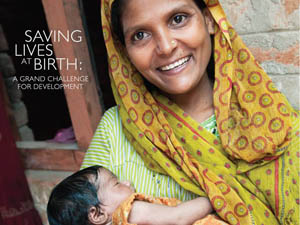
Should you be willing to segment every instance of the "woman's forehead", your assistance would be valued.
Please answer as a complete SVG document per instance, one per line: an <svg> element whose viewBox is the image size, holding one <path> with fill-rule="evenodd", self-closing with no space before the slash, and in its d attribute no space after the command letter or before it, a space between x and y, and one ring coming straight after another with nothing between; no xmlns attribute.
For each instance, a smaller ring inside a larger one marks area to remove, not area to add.
<svg viewBox="0 0 300 225"><path fill-rule="evenodd" d="M167 7L170 8L178 6L176 5L187 4L195 4L194 0L121 0L123 3L123 9L125 14L126 10L128 13L136 12L137 13L142 13L140 14L146 13L149 11L157 10L161 9L162 12L163 10L163 9Z"/></svg>
<svg viewBox="0 0 300 225"><path fill-rule="evenodd" d="M133 24L141 24L145 22L150 22L154 20L158 17L166 17L174 11L182 9L186 9L191 8L198 9L197 5L195 4L194 0L128 0L123 7L122 16L122 20L124 28Z"/></svg>

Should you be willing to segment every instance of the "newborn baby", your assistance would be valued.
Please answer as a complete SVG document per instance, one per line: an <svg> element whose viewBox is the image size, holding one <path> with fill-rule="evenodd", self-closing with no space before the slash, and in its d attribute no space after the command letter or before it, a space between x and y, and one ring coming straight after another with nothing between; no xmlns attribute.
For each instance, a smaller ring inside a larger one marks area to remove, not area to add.
<svg viewBox="0 0 300 225"><path fill-rule="evenodd" d="M93 224L97 225L112 224L147 224L152 225L178 224L183 225L187 224L202 225L206 224L215 225L223 225L228 224L209 214L213 211L208 199L204 197L200 197L193 200L181 203L179 200L166 198L156 198L137 193L128 181L119 181L117 177L108 170L99 166L92 166L77 172L65 179L54 188L50 196L47 208L47 212L50 225L64 224L77 225Z"/></svg>

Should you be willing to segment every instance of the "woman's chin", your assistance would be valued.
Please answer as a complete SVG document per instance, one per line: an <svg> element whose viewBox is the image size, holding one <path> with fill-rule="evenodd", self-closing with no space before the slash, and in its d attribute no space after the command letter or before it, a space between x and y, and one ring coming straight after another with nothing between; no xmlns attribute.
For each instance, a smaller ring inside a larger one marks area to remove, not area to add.
<svg viewBox="0 0 300 225"><path fill-rule="evenodd" d="M162 91L169 96L183 95L189 93L189 89L188 88L184 88L180 87L176 88L176 86L172 86L174 87L169 89L165 91Z"/></svg>

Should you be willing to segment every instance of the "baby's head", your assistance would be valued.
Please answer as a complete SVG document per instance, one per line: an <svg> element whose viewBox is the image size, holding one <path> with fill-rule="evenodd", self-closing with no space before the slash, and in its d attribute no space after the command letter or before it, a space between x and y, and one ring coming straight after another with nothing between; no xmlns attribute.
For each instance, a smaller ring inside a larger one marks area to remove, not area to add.
<svg viewBox="0 0 300 225"><path fill-rule="evenodd" d="M108 170L99 166L92 166L77 172L65 179L54 188L50 196L47 209L48 218L50 225L75 225L98 224L106 224L111 221L111 216L118 206L134 192L134 188L130 184L130 182L122 182L118 181L117 177Z"/></svg>

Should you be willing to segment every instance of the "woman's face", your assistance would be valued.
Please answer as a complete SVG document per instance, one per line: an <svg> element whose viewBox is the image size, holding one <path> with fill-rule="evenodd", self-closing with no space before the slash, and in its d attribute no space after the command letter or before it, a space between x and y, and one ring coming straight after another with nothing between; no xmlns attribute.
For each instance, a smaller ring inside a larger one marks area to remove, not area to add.
<svg viewBox="0 0 300 225"><path fill-rule="evenodd" d="M139 72L151 83L164 92L170 94L186 94L201 83L201 79L206 73L206 68L210 58L212 50L210 36L213 32L213 20L208 10L204 10L203 15L193 0L128 0L123 10L122 21L126 47L129 57Z"/></svg>

